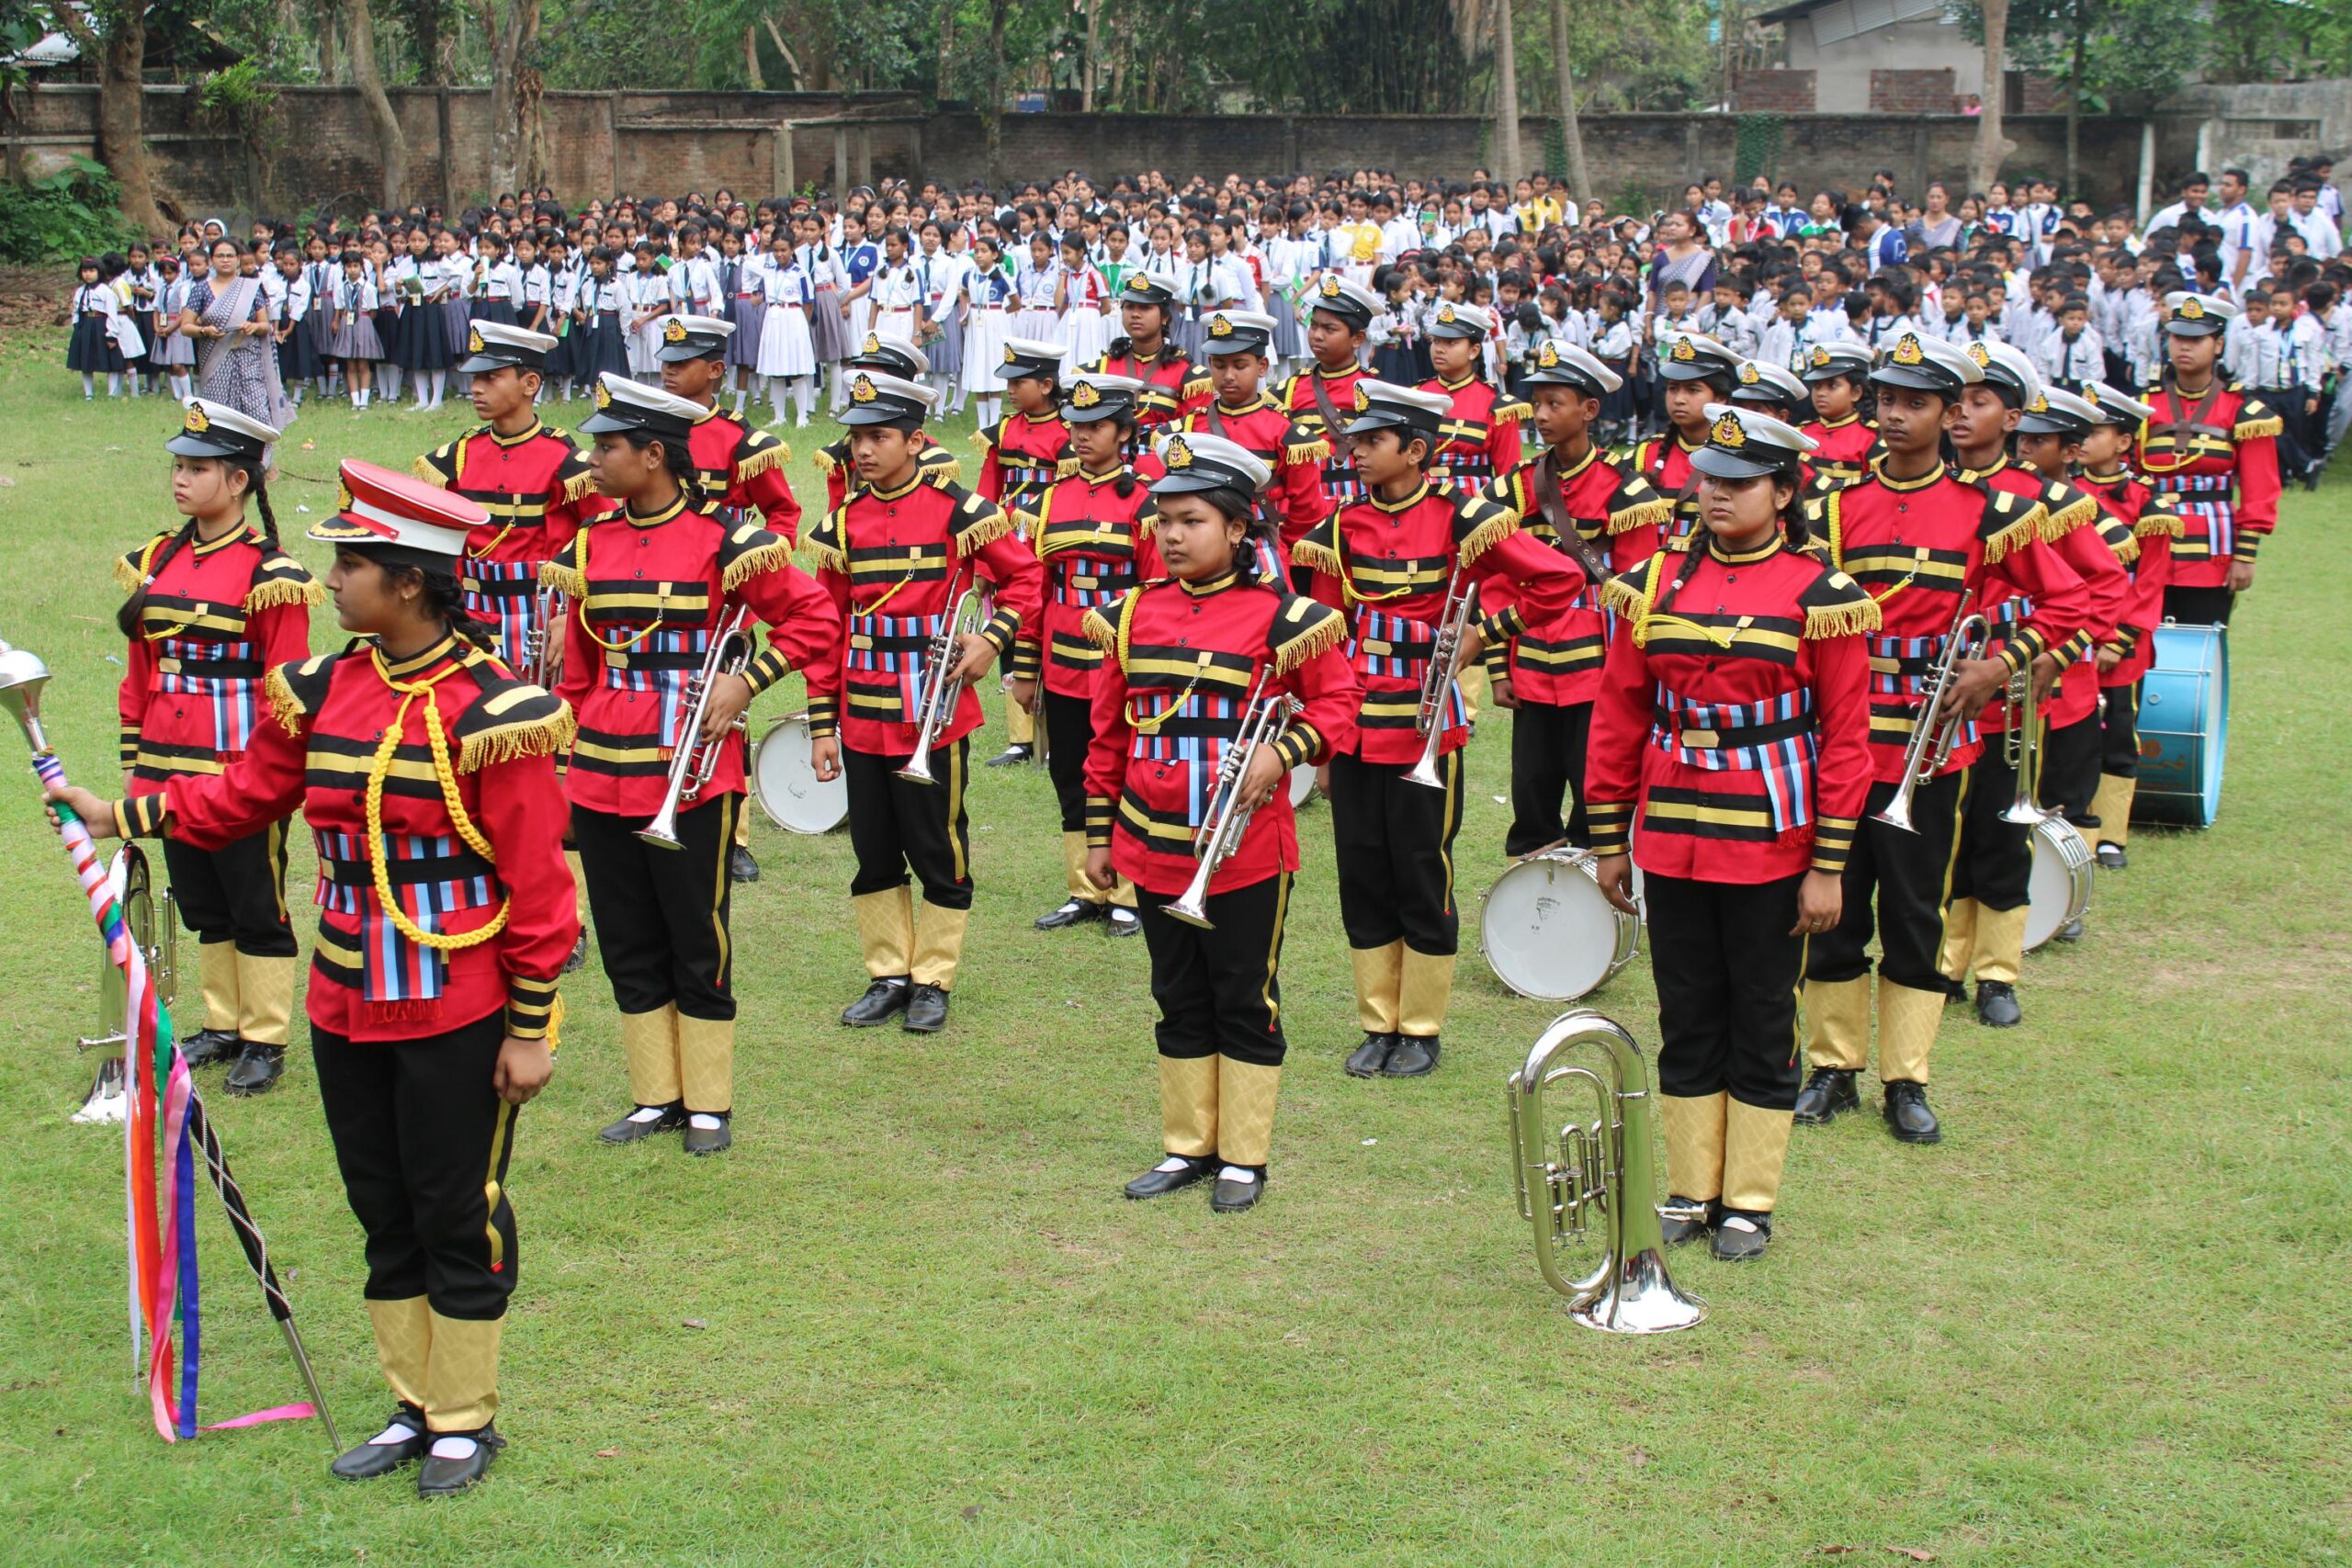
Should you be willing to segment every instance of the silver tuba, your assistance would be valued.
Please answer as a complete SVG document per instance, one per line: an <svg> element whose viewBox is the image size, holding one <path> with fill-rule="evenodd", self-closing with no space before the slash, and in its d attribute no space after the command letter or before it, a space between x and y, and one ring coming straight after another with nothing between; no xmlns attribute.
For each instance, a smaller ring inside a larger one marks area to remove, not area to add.
<svg viewBox="0 0 2352 1568"><path fill-rule="evenodd" d="M716 772L727 736L707 742L700 734L717 677L725 674L741 674L748 664L752 653L751 610L740 605L715 632L702 665L688 680L682 696L679 726L667 774L666 790L661 807L637 836L648 843L673 850L684 847L677 835L677 817L683 806L695 798ZM731 728L739 732L746 727L741 715Z"/></svg>
<svg viewBox="0 0 2352 1568"><path fill-rule="evenodd" d="M1261 671L1243 711L1239 733L1224 751L1203 826L1193 841L1199 865L1183 894L1162 909L1170 917L1204 930L1215 929L1204 910L1215 871L1238 848L1256 805L1241 798L1241 786L1259 748L1279 742L1304 705L1294 696L1270 696L1263 692L1268 675Z"/></svg>
<svg viewBox="0 0 2352 1568"><path fill-rule="evenodd" d="M1911 819L1911 806L1917 788L1938 777L1957 746L1966 720L1957 712L1939 718L1944 699L1951 690L1961 660L1982 658L1990 641L1990 625L1982 615L1968 613L1964 597L1937 661L1924 679L1921 702L1905 750L1902 781L1886 807L1873 815L1874 819L1910 833L1917 831Z"/></svg>
<svg viewBox="0 0 2352 1568"><path fill-rule="evenodd" d="M956 578L950 578L950 592L939 630L925 651L924 682L917 702L917 743L908 763L897 772L897 777L926 784L937 783L931 767L931 754L937 733L952 716L959 684L949 679L949 672L957 659L961 637L974 634L981 623L978 607L969 604L973 591L968 584L958 590Z"/></svg>
<svg viewBox="0 0 2352 1568"><path fill-rule="evenodd" d="M1477 589L1458 562L1449 579L1447 595L1436 629L1416 718L1416 730L1426 739L1423 753L1405 777L1408 782L1433 788L1443 788L1446 782L1437 767L1444 731L1443 712L1453 683L1455 663L1466 625L1475 604Z"/></svg>
<svg viewBox="0 0 2352 1568"><path fill-rule="evenodd" d="M1561 1015L1544 1032L1507 1086L1513 1180L1521 1219L1532 1223L1537 1264L1549 1286L1568 1299L1570 1316L1589 1327L1613 1333L1661 1333L1695 1325L1706 1317L1706 1303L1676 1288L1668 1271L1655 1190L1648 1075L1642 1053L1624 1029L1595 1010L1576 1010ZM1596 1224L1602 1226L1603 1256L1591 1274L1571 1280L1559 1259L1565 1243L1581 1238ZM1546 1099L1554 1087L1573 1082L1589 1090L1569 1120L1556 1126ZM1593 1066L1564 1059L1579 1049L1591 1055Z"/></svg>
<svg viewBox="0 0 2352 1568"><path fill-rule="evenodd" d="M141 845L124 844L107 863L107 884L121 909L130 938L141 947L154 994L167 1015L176 999L176 908L173 893L166 887L158 897L152 882L151 862ZM69 1120L79 1124L117 1124L127 1114L124 1052L130 1048L127 977L105 949L100 950L97 1032L76 1039L80 1050L103 1052L94 1085L81 1108Z"/></svg>

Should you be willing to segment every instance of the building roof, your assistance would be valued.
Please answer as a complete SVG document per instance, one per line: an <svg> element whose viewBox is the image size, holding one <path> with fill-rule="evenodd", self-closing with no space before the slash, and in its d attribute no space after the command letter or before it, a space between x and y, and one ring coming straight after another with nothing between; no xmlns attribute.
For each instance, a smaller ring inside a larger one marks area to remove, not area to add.
<svg viewBox="0 0 2352 1568"><path fill-rule="evenodd" d="M1903 22L1941 17L1952 8L1948 0L1795 0L1792 3L1759 14L1754 19L1761 23L1786 22L1810 17L1816 43L1828 43Z"/></svg>

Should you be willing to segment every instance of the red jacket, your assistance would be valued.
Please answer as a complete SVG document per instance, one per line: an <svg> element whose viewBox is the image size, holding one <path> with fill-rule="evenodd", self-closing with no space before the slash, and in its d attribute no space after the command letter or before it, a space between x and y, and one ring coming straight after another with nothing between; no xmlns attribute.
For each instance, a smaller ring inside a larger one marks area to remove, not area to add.
<svg viewBox="0 0 2352 1568"><path fill-rule="evenodd" d="M1474 375L1453 385L1434 377L1421 382L1419 390L1443 393L1453 398L1453 410L1441 426L1441 441L1431 458L1430 479L1441 488L1473 492L1483 491L1519 466L1522 449L1522 427L1532 412L1527 403L1509 399L1496 388Z"/></svg>
<svg viewBox="0 0 2352 1568"><path fill-rule="evenodd" d="M1085 765L1088 843L1111 848L1113 867L1142 888L1167 896L1183 892L1198 868L1192 845L1215 790L1216 778L1256 681L1266 672L1268 693L1293 695L1305 704L1279 746L1285 768L1326 760L1351 741L1357 691L1340 644L1345 627L1336 611L1261 581L1246 585L1230 573L1208 584L1162 580L1088 615L1086 627L1106 654L1091 688L1092 733ZM1277 790L1272 801L1253 813L1236 849L1211 877L1213 895L1250 886L1300 864L1295 822L1286 790Z"/></svg>
<svg viewBox="0 0 2352 1568"><path fill-rule="evenodd" d="M2092 649L2113 636L2128 598L2130 582L2118 555L2137 550L2129 530L2104 516L2095 500L2073 485L2051 480L2006 458L1993 468L1963 475L1971 482L2041 502L2047 513L2041 536L2083 582L2083 618L2075 635L2055 651L2064 672ZM2097 706L2096 679L2076 680L2069 685L2063 671L2057 687L2040 706L2039 716L2054 728L2064 728L2086 718ZM1997 651L2007 628L2031 615L2032 598L2012 586L2009 594L1981 605L1993 626ZM2006 695L1997 695L1978 719L1987 733L2007 729L2010 722Z"/></svg>
<svg viewBox="0 0 2352 1568"><path fill-rule="evenodd" d="M2167 383L2147 399L2154 412L2139 435L2137 466L2155 494L2174 496L2185 526L2172 550L2174 582L2185 587L2224 586L2231 559L2254 560L2261 540L2275 529L2281 488L2275 441L2284 427L2280 416L2251 393L2216 382L2209 400L2185 400L2171 386Z"/></svg>
<svg viewBox="0 0 2352 1568"><path fill-rule="evenodd" d="M758 650L743 672L755 695L798 669L812 694L831 685L839 633L838 614L811 580L791 565L791 544L752 522L729 523L708 499L698 511L681 501L661 514L641 518L617 512L593 521L544 570L542 578L571 598L559 693L579 715L579 731L564 780L568 797L578 807L619 816L649 817L660 807L673 749L694 740L683 731L684 687L705 660L711 637L738 606L749 606L755 621L768 624L767 648ZM742 736L731 731L722 742L717 770L688 809L744 789Z"/></svg>
<svg viewBox="0 0 2352 1568"><path fill-rule="evenodd" d="M2033 597L2033 614L2013 630L2003 656L2015 669L2074 637L2084 620L2082 583L2041 539L2047 514L2038 502L1968 485L1941 464L1918 479L1890 480L1880 465L1855 484L1809 500L1807 513L1836 566L1854 577L1879 604L1883 625L1866 637L1870 657L1871 705L1871 740L1874 776L1879 782L1899 783L1927 671L1939 659L1963 597L1972 612L2020 588ZM1968 766L1982 751L1975 724L1965 727L1944 772Z"/></svg>
<svg viewBox="0 0 2352 1568"><path fill-rule="evenodd" d="M831 729L837 713L843 744L872 755L909 756L917 740L914 715L928 671L924 652L956 606L950 595L969 590L976 575L994 583L994 613L979 628L1019 675L1036 675L1043 569L1032 547L1014 538L1012 513L957 486L929 483L918 476L895 492L857 489L845 504L811 529L808 544L820 563L817 580L841 615L839 652L826 664L826 681L809 680L812 722ZM950 745L982 723L981 704L967 685L933 743Z"/></svg>
<svg viewBox="0 0 2352 1568"><path fill-rule="evenodd" d="M1146 381L1149 389L1137 395L1137 447L1148 446L1148 434L1172 423L1182 414L1199 408L1214 392L1207 370L1180 353L1172 343L1163 341L1159 354L1149 361L1136 357L1128 340L1121 336L1109 344L1110 351L1091 369Z"/></svg>
<svg viewBox="0 0 2352 1568"><path fill-rule="evenodd" d="M1327 441L1332 448L1322 459L1319 479L1326 513L1342 503L1363 499L1366 492L1353 468L1352 457L1344 443L1334 441L1321 406L1327 398L1332 410L1343 418L1354 412L1357 382L1374 378L1369 370L1355 365L1333 373L1316 363L1283 384L1274 396L1277 405L1308 435Z"/></svg>
<svg viewBox="0 0 2352 1568"><path fill-rule="evenodd" d="M1751 555L1726 556L1710 542L1689 552L1660 552L1640 573L1613 579L1602 590L1630 627L1611 643L1595 705L1584 785L1597 853L1633 852L1645 874L1712 882L1756 885L1813 870L1841 871L1871 787L1869 660L1863 637L1880 626L1880 606L1846 573L1778 538Z"/></svg>
<svg viewBox="0 0 2352 1568"><path fill-rule="evenodd" d="M1294 558L1315 570L1314 596L1347 612L1350 653L1363 694L1354 748L1341 747L1369 762L1407 766L1419 760L1426 742L1415 727L1425 672L1456 562L1478 586L1508 581L1509 606L1484 615L1479 624L1484 641L1494 643L1522 635L1531 625L1553 625L1567 613L1585 580L1577 566L1535 538L1521 534L1520 514L1484 498L1449 493L1423 484L1401 503L1369 499L1338 509L1299 542ZM1466 716L1456 687L1442 707L1441 753L1457 750L1468 738Z"/></svg>
<svg viewBox="0 0 2352 1568"><path fill-rule="evenodd" d="M131 637L118 695L120 759L131 795L155 794L173 774L213 774L243 752L263 725L262 689L267 668L305 658L309 651L309 608L325 599L324 590L300 565L250 525L209 545L188 538L148 587L139 633ZM138 591L173 534L163 534L117 561L116 577L127 592Z"/></svg>
<svg viewBox="0 0 2352 1568"><path fill-rule="evenodd" d="M838 509L847 498L849 489L856 477L847 437L818 449L814 459L826 479L828 513ZM961 483L961 462L946 446L925 436L917 453L917 468L923 478L933 482Z"/></svg>
<svg viewBox="0 0 2352 1568"><path fill-rule="evenodd" d="M1517 700L1560 706L1594 700L1605 656L1606 617L1595 583L1582 584L1567 611L1555 622L1533 626L1516 638L1489 647L1485 655L1489 675L1509 677ZM1638 473L1623 471L1594 446L1555 479L1563 508L1589 553L1613 570L1620 570L1610 558L1618 540L1635 535L1654 536L1671 507ZM1573 561L1579 560L1546 515L1535 489L1539 457L1503 475L1488 491L1488 498L1522 516L1524 531ZM1515 586L1504 580L1482 591L1482 606L1490 611L1516 604Z"/></svg>
<svg viewBox="0 0 2352 1568"><path fill-rule="evenodd" d="M975 433L974 441L986 453L976 491L983 499L1016 514L1016 528L1025 531L1025 517L1034 515L1037 502L1061 474L1069 453L1067 426L1057 414L1042 420L1016 412Z"/></svg>
<svg viewBox="0 0 2352 1568"><path fill-rule="evenodd" d="M552 757L571 737L572 713L557 698L511 676L495 658L449 639L401 663L382 663L371 642L272 669L266 682L272 713L243 756L218 775L173 777L161 794L121 802L116 817L126 836L164 833L201 849L217 848L301 810L318 842L320 920L306 1007L312 1026L360 1041L408 1041L458 1029L504 1007L508 1033L535 1038L548 1033L560 970L579 934L574 888L560 851L566 814ZM479 931L504 916L496 936L439 953L402 931L379 897L377 863L388 844L397 866L381 874L411 931L447 935ZM368 782L385 737L393 739L375 832L368 820ZM435 747L428 706L438 725L442 745Z"/></svg>
<svg viewBox="0 0 2352 1568"><path fill-rule="evenodd" d="M1834 423L1815 420L1802 426L1802 432L1819 445L1808 459L1815 474L1826 484L1840 486L1853 482L1864 476L1878 450L1877 429L1858 415L1852 415Z"/></svg>
<svg viewBox="0 0 2352 1568"><path fill-rule="evenodd" d="M480 502L492 513L489 522L471 529L458 571L466 608L477 622L491 629L500 657L519 670L529 654L524 641L536 626L539 570L590 517L613 510L615 503L595 492L586 461L565 432L535 423L528 432L509 438L483 425L415 460L412 469L417 477Z"/></svg>
<svg viewBox="0 0 2352 1568"><path fill-rule="evenodd" d="M1102 660L1102 649L1083 626L1087 615L1162 575L1152 526L1156 512L1148 489L1132 468L1122 466L1098 477L1080 470L1055 483L1039 502L1034 548L1043 566L1043 605L1039 626L1045 690L1061 696L1087 697Z"/></svg>
<svg viewBox="0 0 2352 1568"><path fill-rule="evenodd" d="M2140 680L2154 664L2153 630L2161 623L2164 590L2171 581L2173 541L2182 533L2182 518L2173 504L2174 497L2154 495L2144 482L2122 469L2110 476L2084 475L2078 482L2112 518L2131 528L2139 547L2137 556L2125 561L2132 583L2127 604L2109 644L2122 654L2114 669L2098 679L2101 689L2130 685Z"/></svg>
<svg viewBox="0 0 2352 1568"><path fill-rule="evenodd" d="M1704 445L1703 439L1697 446L1686 445L1678 433L1671 432L1636 444L1631 466L1672 503L1671 519L1659 529L1657 543L1660 547L1686 540L1703 531L1699 520L1699 502L1695 492L1697 475L1690 461L1690 454Z"/></svg>
<svg viewBox="0 0 2352 1568"><path fill-rule="evenodd" d="M1283 555L1330 510L1320 481L1324 467L1331 453L1330 442L1306 428L1262 391L1253 402L1239 410L1227 409L1213 400L1182 417L1174 427L1178 431L1210 433L1209 418L1212 408L1224 435L1266 463L1275 474L1264 499L1278 518L1280 545Z"/></svg>
<svg viewBox="0 0 2352 1568"><path fill-rule="evenodd" d="M790 545L796 543L802 511L783 471L790 452L773 434L753 429L713 408L701 416L690 431L689 454L707 498L723 508L723 521L733 524L757 517L766 530Z"/></svg>

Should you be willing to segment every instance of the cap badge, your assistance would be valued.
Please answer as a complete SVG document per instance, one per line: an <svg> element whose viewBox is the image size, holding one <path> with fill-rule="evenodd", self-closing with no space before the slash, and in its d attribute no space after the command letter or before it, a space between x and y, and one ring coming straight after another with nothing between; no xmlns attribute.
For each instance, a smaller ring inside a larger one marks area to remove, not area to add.
<svg viewBox="0 0 2352 1568"><path fill-rule="evenodd" d="M355 499L348 484L339 481L338 487L339 494L337 509L340 513L351 510L355 503Z"/></svg>
<svg viewBox="0 0 2352 1568"><path fill-rule="evenodd" d="M1016 350L1008 344L1003 352L1003 362L1009 364L1018 363L1019 355Z"/></svg>
<svg viewBox="0 0 2352 1568"><path fill-rule="evenodd" d="M1208 329L1209 335L1217 338L1226 338L1233 335L1235 329L1229 318L1221 311L1212 316Z"/></svg>
<svg viewBox="0 0 2352 1568"><path fill-rule="evenodd" d="M609 409L613 400L610 388L600 379L596 387L594 396L595 406L601 410Z"/></svg>
<svg viewBox="0 0 2352 1568"><path fill-rule="evenodd" d="M1687 363L1693 361L1697 356L1693 339L1686 335L1676 338L1670 355L1675 361Z"/></svg>
<svg viewBox="0 0 2352 1568"><path fill-rule="evenodd" d="M1180 437L1170 438L1164 456L1164 465L1170 469L1189 468L1194 459L1188 445Z"/></svg>
<svg viewBox="0 0 2352 1568"><path fill-rule="evenodd" d="M1320 290L1322 296L1328 299L1335 299L1340 296L1341 291L1339 278L1334 274L1326 274L1321 282Z"/></svg>
<svg viewBox="0 0 2352 1568"><path fill-rule="evenodd" d="M1547 339L1539 349L1538 357L1539 368L1556 368L1560 362L1556 345Z"/></svg>
<svg viewBox="0 0 2352 1568"><path fill-rule="evenodd" d="M869 333L865 337L861 346L861 353L869 355L878 352L881 346L877 333Z"/></svg>
<svg viewBox="0 0 2352 1568"><path fill-rule="evenodd" d="M192 401L187 408L184 428L189 433L203 434L209 430L210 422L200 404Z"/></svg>
<svg viewBox="0 0 2352 1568"><path fill-rule="evenodd" d="M2047 413L2050 406L2045 396L2037 392L2028 406L2028 412L2038 413Z"/></svg>
<svg viewBox="0 0 2352 1568"><path fill-rule="evenodd" d="M880 393L869 376L860 375L853 383L851 392L853 400L859 403L871 403L877 399Z"/></svg>
<svg viewBox="0 0 2352 1568"><path fill-rule="evenodd" d="M1445 324L1453 324L1457 319L1453 306L1450 301L1441 306L1438 315L1439 321Z"/></svg>
<svg viewBox="0 0 2352 1568"><path fill-rule="evenodd" d="M1102 395L1092 382L1080 379L1072 389L1069 400L1071 406L1081 409L1089 409L1100 405Z"/></svg>
<svg viewBox="0 0 2352 1568"><path fill-rule="evenodd" d="M1992 358L1986 346L1981 340L1968 344L1966 350L1968 356L1981 368L1989 368L1992 362Z"/></svg>
<svg viewBox="0 0 2352 1568"><path fill-rule="evenodd" d="M1747 439L1744 427L1736 417L1726 413L1716 421L1711 432L1711 440L1717 446L1736 450L1744 446Z"/></svg>
<svg viewBox="0 0 2352 1568"><path fill-rule="evenodd" d="M1353 412L1363 413L1370 409L1372 401L1364 381L1359 379L1353 389Z"/></svg>
<svg viewBox="0 0 2352 1568"><path fill-rule="evenodd" d="M1894 364L1905 366L1917 366L1922 364L1925 356L1920 342L1916 334L1906 333L1897 342L1890 356Z"/></svg>
<svg viewBox="0 0 2352 1568"><path fill-rule="evenodd" d="M1826 367L1831 361L1831 354L1827 348L1817 345L1812 349L1810 362L1814 367Z"/></svg>
<svg viewBox="0 0 2352 1568"><path fill-rule="evenodd" d="M2175 313L2177 319L2195 321L2203 319L2205 313L2202 302L2199 299L2192 297L2183 301Z"/></svg>
<svg viewBox="0 0 2352 1568"><path fill-rule="evenodd" d="M484 339L477 326L470 331L468 346L470 353L480 354L485 351Z"/></svg>
<svg viewBox="0 0 2352 1568"><path fill-rule="evenodd" d="M1756 365L1751 362L1742 364L1739 370L1738 378L1742 385L1752 386L1758 385L1760 379Z"/></svg>

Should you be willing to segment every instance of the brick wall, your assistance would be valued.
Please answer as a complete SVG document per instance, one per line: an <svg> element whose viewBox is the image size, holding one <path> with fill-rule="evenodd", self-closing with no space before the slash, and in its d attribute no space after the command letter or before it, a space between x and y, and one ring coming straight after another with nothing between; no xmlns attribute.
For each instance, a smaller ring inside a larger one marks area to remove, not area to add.
<svg viewBox="0 0 2352 1568"><path fill-rule="evenodd" d="M1408 175L1459 177L1493 159L1491 124L1475 117L1008 115L1002 130L1006 170L1021 180L1080 167L1100 181L1153 167L1178 181L1192 175L1322 173L1374 164ZM775 193L787 146L795 183L836 189L836 132L828 126L778 131L785 120L838 114L838 97L783 94L548 93L543 103L553 186L570 203L621 190L680 193L726 185L750 198ZM283 89L292 130L266 190L254 194L255 170L234 137L201 120L188 89L151 86L146 105L153 163L164 195L187 215L361 209L377 201L381 183L378 141L356 93L329 86ZM1855 186L1872 167L1892 166L1906 189L1959 175L1968 164L1976 122L1962 116L1887 112L1845 116L1787 112L1781 159L1770 173L1807 189ZM1623 114L1585 117L1584 134L1597 189L1611 202L1629 187L1662 202L1692 177L1734 167L1737 120L1730 115ZM391 96L410 143L412 197L457 207L480 198L488 186L489 95L481 89L395 89ZM960 183L985 175L985 143L978 116L958 109L919 118L884 119L846 141L848 177L901 175ZM12 160L31 150L95 151L96 88L68 85L17 94L17 120L0 122L0 153ZM2093 200L2126 199L2136 173L2140 121L2118 116L2084 118L2080 164ZM2011 171L2063 166L2064 118L2024 114L2004 120L2018 146ZM2165 139L2158 175L2168 180L2195 154ZM1532 155L1544 146L1548 122L1530 117L1521 123L1521 143ZM859 112L887 114L904 100L863 101ZM1949 108L1949 73L1879 73L1938 77Z"/></svg>
<svg viewBox="0 0 2352 1568"><path fill-rule="evenodd" d="M1809 69L1761 69L1737 73L1734 87L1734 101L1736 111L1753 113L1811 114L1817 106L1816 73Z"/></svg>
<svg viewBox="0 0 2352 1568"><path fill-rule="evenodd" d="M1957 107L1953 72L1948 68L1927 70L1872 69L1870 73L1869 105L1873 113L1907 116L1952 114Z"/></svg>
<svg viewBox="0 0 2352 1568"><path fill-rule="evenodd" d="M2023 73L2022 78L2023 112L2030 114L2064 114L2067 105L2067 84L2064 78L2034 73Z"/></svg>

